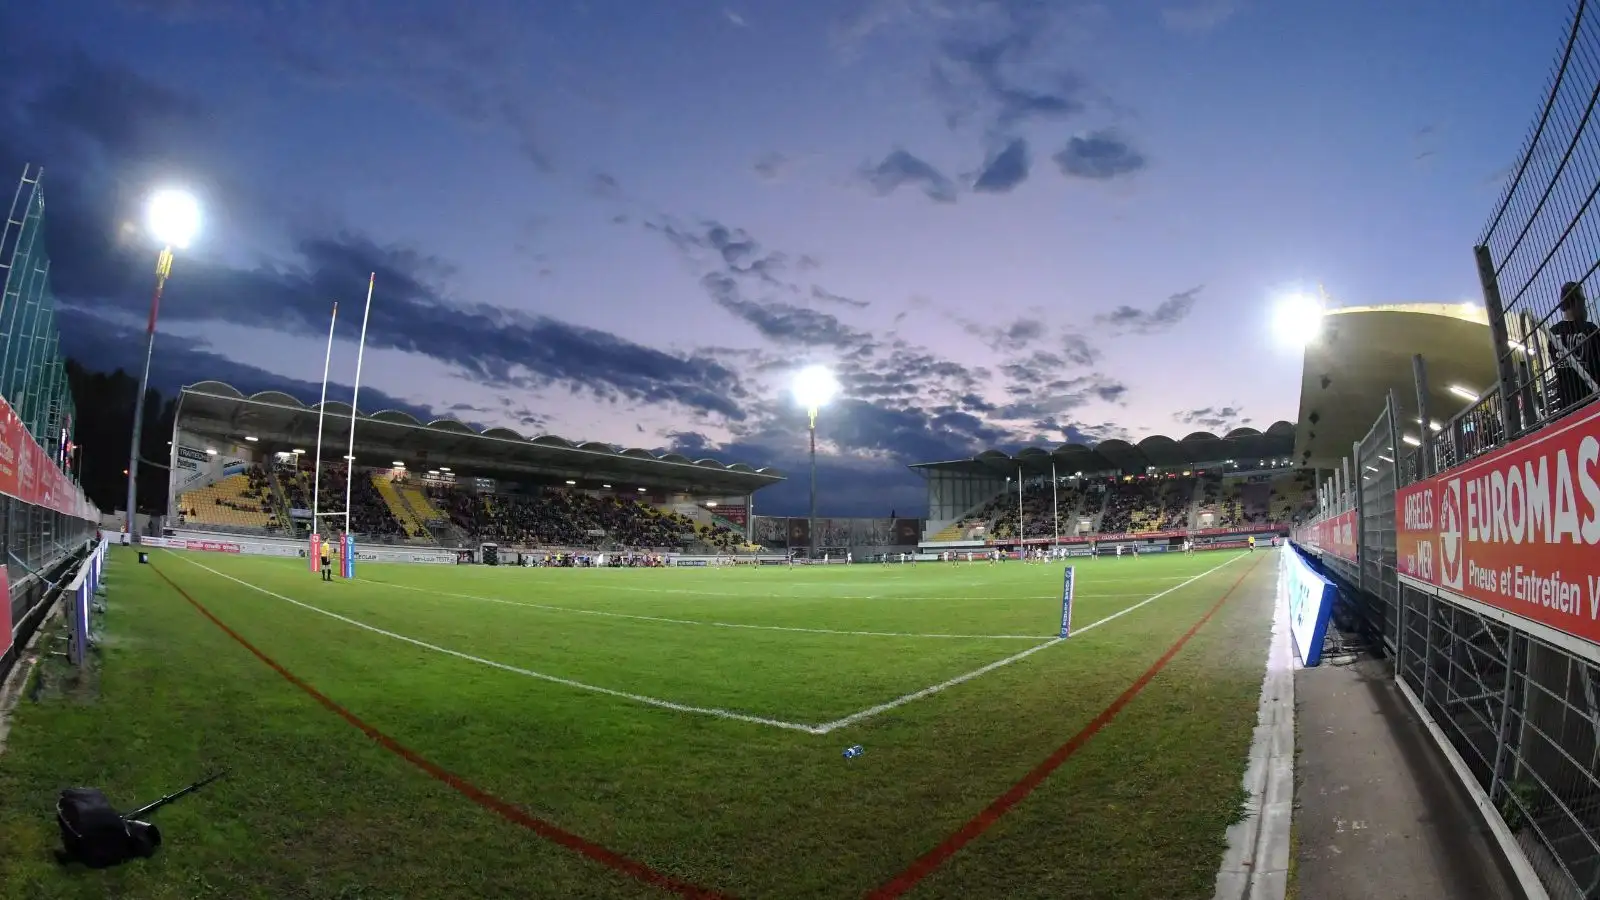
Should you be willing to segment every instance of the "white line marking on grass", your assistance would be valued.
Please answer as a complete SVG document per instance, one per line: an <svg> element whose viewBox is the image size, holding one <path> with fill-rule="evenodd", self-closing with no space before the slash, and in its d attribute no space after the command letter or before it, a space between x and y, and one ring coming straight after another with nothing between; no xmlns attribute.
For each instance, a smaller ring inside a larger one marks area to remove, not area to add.
<svg viewBox="0 0 1600 900"><path fill-rule="evenodd" d="M826 734L964 683L994 670L1021 660L1045 648L1071 640L1057 637L1013 655L937 684L815 727L815 733ZM1182 588L1242 558L1236 556L1220 564L1131 606L1082 627L1073 629L1072 635L1076 636L1140 608Z"/></svg>
<svg viewBox="0 0 1600 900"><path fill-rule="evenodd" d="M921 633L828 629L791 626L781 626L694 620L567 607L442 591L436 591L412 586L366 579L366 583L431 595L502 604L548 611L661 623L709 627L834 635L909 638L935 638L981 640L1048 640L1048 635Z"/></svg>
<svg viewBox="0 0 1600 900"><path fill-rule="evenodd" d="M698 707L598 686L547 674L475 656L388 631L274 592L217 570L176 553L171 554L177 558L220 577L299 607L388 638L489 667L539 680L678 712L690 713L814 734L824 734L817 726L778 720L717 708Z"/></svg>
<svg viewBox="0 0 1600 900"><path fill-rule="evenodd" d="M825 594L796 596L787 594L769 593L764 594L754 590L742 592L717 591L677 588L653 588L618 585L604 585L603 590L620 590L651 593L715 597L732 597L748 599L763 599L776 598L802 601L823 600L886 600L915 601L994 602L997 598L993 595L978 597L928 596L899 596L891 594L854 595ZM1087 596L1091 599L1102 599L1149 596L1142 592L1109 594L1096 593ZM1013 598L1020 600L1059 599L1059 594ZM1182 580L1178 579L1148 579L1154 581ZM974 586L993 586L974 583Z"/></svg>

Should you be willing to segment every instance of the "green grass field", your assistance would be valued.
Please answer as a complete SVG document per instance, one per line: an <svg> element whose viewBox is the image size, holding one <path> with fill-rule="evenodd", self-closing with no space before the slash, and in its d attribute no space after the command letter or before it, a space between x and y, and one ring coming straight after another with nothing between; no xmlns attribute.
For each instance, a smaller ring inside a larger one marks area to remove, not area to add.
<svg viewBox="0 0 1600 900"><path fill-rule="evenodd" d="M1031 792L909 890L912 897L1210 898L1228 824L1236 819L1265 657L1277 556L1269 552L1079 561L1074 638L1050 642L1059 625L1061 568L1018 563L713 570L580 570L362 565L358 581L323 584L298 561L154 551L147 567L118 549L111 564L101 669L93 692L51 692L19 704L0 764L0 896L38 898L394 898L670 896L667 890L506 817L530 816L668 877L733 897L860 897L887 883L938 846L1090 724L1226 596L1220 609L1119 713ZM166 840L157 857L101 873L55 866L54 796L61 787L93 784L131 808L223 766L230 777L156 815ZM301 683L295 684L206 617L185 595ZM465 794L476 789L510 805L497 814ZM847 761L841 751L857 743L866 754Z"/></svg>

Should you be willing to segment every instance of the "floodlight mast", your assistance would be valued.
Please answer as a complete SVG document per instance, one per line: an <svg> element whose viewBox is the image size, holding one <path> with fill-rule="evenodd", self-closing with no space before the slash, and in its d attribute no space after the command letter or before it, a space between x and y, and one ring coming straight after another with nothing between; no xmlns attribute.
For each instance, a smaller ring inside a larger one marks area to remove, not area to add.
<svg viewBox="0 0 1600 900"><path fill-rule="evenodd" d="M137 478L141 457L140 450L145 399L148 387L159 306L173 260L173 250L186 248L198 230L200 218L199 207L193 196L181 190L165 189L152 194L147 210L146 223L149 233L163 246L158 255L155 269L156 281L148 317L146 356L135 402L128 474L125 526L131 543L139 542L136 522Z"/></svg>
<svg viewBox="0 0 1600 900"><path fill-rule="evenodd" d="M816 422L818 411L838 392L838 384L831 371L822 366L810 366L796 374L793 389L796 400L807 409L809 438L810 498L809 508L808 547L809 558L815 559L817 546L817 478L816 455Z"/></svg>

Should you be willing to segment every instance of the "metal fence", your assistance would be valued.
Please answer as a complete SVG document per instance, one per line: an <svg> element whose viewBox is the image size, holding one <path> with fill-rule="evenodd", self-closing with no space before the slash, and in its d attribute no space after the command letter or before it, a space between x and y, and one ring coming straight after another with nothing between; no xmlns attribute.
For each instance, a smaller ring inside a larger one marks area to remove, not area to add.
<svg viewBox="0 0 1600 900"><path fill-rule="evenodd" d="M1558 646L1519 626L1517 618L1493 616L1442 591L1425 591L1396 576L1396 489L1457 467L1553 422L1600 397L1600 332L1590 325L1600 254L1600 125L1594 121L1600 94L1600 13L1579 1L1538 116L1475 251L1495 347L1499 383L1445 424L1428 417L1426 360L1416 360L1413 410L1392 393L1367 436L1355 444L1339 478L1322 490L1322 516L1336 515L1353 505L1360 520L1356 566L1325 556L1325 569L1343 585L1350 616L1392 662L1395 676L1491 819L1491 827L1518 871L1553 898L1600 898L1600 650L1588 644ZM1423 422L1419 439L1405 434L1405 423Z"/></svg>
<svg viewBox="0 0 1600 900"><path fill-rule="evenodd" d="M1586 403L1595 393L1600 377L1600 338L1591 324L1597 311L1593 298L1600 266L1600 116L1600 15L1583 0L1575 6L1567 39L1554 69L1545 98L1503 192L1474 250L1496 348L1500 392L1508 402L1501 408L1503 429L1510 437L1523 434Z"/></svg>
<svg viewBox="0 0 1600 900"><path fill-rule="evenodd" d="M70 473L74 410L62 357L44 237L45 207L42 173L35 167L25 167L0 232L0 409L8 423L0 432L0 442L13 462L5 488L0 493L0 551L3 555L8 589L0 625L0 679L7 673L21 643L37 623L51 594L48 589L64 565L84 551L97 529L94 509L72 503L57 490L39 503L54 503L55 509L25 499L38 496L43 476ZM70 480L51 483L57 488L71 487L74 501L82 498ZM59 511L73 507L75 514Z"/></svg>

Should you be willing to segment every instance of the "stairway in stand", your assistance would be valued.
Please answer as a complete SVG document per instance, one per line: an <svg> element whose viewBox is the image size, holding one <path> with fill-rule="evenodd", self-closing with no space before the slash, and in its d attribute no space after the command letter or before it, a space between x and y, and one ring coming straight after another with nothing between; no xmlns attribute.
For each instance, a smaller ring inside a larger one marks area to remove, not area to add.
<svg viewBox="0 0 1600 900"><path fill-rule="evenodd" d="M391 480L380 474L372 474L371 479L372 483L393 515L405 531L409 538L429 538L428 530L402 498Z"/></svg>

